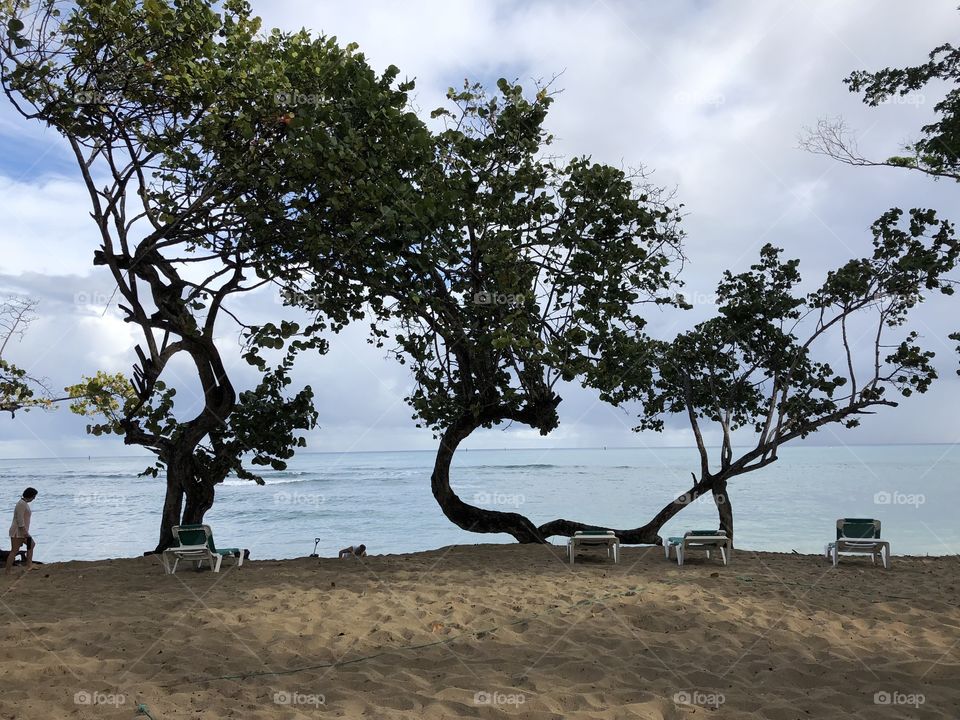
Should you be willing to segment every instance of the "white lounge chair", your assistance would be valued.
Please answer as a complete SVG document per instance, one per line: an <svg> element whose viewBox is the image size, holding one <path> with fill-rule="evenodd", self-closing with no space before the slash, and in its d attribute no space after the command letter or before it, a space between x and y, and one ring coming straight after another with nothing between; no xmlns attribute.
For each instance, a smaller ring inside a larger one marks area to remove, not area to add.
<svg viewBox="0 0 960 720"><path fill-rule="evenodd" d="M216 548L214 542L211 528L207 525L184 525L172 527L172 531L178 546L169 548L162 553L162 561L166 574L174 574L180 561L196 561L198 570L204 561L209 561L210 565L214 572L219 572L223 558L228 555L237 558L237 566L242 566L244 558L245 551L239 548ZM171 556L173 560L172 566L170 562Z"/></svg>
<svg viewBox="0 0 960 720"><path fill-rule="evenodd" d="M612 530L589 530L587 531L576 531L574 535L568 539L568 555L570 564L574 564L576 552L578 547L604 545L607 551L607 556L613 558L615 564L619 562L619 540Z"/></svg>
<svg viewBox="0 0 960 720"><path fill-rule="evenodd" d="M728 553L732 558L732 547L725 531L721 530L693 530L685 533L684 537L669 537L664 544L665 556L669 560L671 548L675 548L678 565L683 566L687 549L704 549L709 560L713 549L719 549L724 566L728 561Z"/></svg>
<svg viewBox="0 0 960 720"><path fill-rule="evenodd" d="M833 567L838 565L839 555L869 555L874 565L879 557L885 569L889 569L891 564L889 542L880 539L881 527L880 521L875 519L855 518L842 518L837 520L837 540L826 545L824 553L826 558L832 560Z"/></svg>

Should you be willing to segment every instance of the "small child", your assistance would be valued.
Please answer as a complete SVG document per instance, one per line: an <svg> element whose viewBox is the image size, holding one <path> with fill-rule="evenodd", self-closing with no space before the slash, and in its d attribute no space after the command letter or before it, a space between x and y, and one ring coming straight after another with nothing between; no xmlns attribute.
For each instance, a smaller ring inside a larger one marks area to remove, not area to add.
<svg viewBox="0 0 960 720"><path fill-rule="evenodd" d="M363 543L355 546L350 546L339 551L338 559L358 557L366 557L366 547Z"/></svg>

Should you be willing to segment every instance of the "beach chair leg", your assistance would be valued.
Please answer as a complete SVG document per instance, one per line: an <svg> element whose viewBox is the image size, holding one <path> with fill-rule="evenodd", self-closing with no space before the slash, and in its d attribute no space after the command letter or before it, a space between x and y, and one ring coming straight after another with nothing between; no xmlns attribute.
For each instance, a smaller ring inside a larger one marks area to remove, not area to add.
<svg viewBox="0 0 960 720"><path fill-rule="evenodd" d="M678 566L682 566L684 561L683 544L676 546L676 550Z"/></svg>
<svg viewBox="0 0 960 720"><path fill-rule="evenodd" d="M706 551L706 556L708 560L711 559L711 552L708 548Z"/></svg>
<svg viewBox="0 0 960 720"><path fill-rule="evenodd" d="M215 573L219 573L221 565L223 558L223 556L217 553L214 562L214 558L210 558L210 562L213 570Z"/></svg>
<svg viewBox="0 0 960 720"><path fill-rule="evenodd" d="M882 560L884 569L890 570L890 550L889 545L885 545L882 549L882 554L881 556Z"/></svg>
<svg viewBox="0 0 960 720"><path fill-rule="evenodd" d="M832 549L832 561L833 567L837 567L838 563L838 549L836 545Z"/></svg>
<svg viewBox="0 0 960 720"><path fill-rule="evenodd" d="M175 574L180 559L179 557L175 557L175 558L171 572L171 574Z"/></svg>
<svg viewBox="0 0 960 720"><path fill-rule="evenodd" d="M569 562L572 566L575 562L575 545L572 540L568 545Z"/></svg>
<svg viewBox="0 0 960 720"><path fill-rule="evenodd" d="M237 561L237 565L238 567L243 565L245 550L241 547L240 552Z"/></svg>
<svg viewBox="0 0 960 720"><path fill-rule="evenodd" d="M722 546L720 546L720 550L723 564L725 567L727 564L727 557L725 548Z"/></svg>
<svg viewBox="0 0 960 720"><path fill-rule="evenodd" d="M664 543L665 558L669 560L670 558L670 545L669 541L665 542Z"/></svg>

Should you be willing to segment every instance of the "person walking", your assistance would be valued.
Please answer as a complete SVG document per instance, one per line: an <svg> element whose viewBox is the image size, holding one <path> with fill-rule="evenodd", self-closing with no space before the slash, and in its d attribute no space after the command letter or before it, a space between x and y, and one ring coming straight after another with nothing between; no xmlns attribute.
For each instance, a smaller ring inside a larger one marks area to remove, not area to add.
<svg viewBox="0 0 960 720"><path fill-rule="evenodd" d="M35 543L30 534L30 523L32 512L29 504L37 497L38 492L35 488L29 487L24 490L21 498L15 506L13 521L10 527L9 534L11 545L11 550L7 557L5 567L5 574L10 574L13 564L21 546L26 545L27 549L26 555L25 570L31 570Z"/></svg>

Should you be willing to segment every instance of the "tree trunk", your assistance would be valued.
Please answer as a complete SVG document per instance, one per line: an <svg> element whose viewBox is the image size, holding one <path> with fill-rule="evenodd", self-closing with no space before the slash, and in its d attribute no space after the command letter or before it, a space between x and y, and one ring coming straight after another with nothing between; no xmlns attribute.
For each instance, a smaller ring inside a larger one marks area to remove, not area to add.
<svg viewBox="0 0 960 720"><path fill-rule="evenodd" d="M664 524L699 497L712 489L714 480L711 476L704 481L696 484L689 490L676 498L659 511L648 523L641 527L630 529L620 529L608 528L614 531L621 543L626 544L663 544L658 532ZM538 532L542 537L547 538L554 535L571 536L578 530L587 530L596 527L586 524L562 519L552 521L539 527Z"/></svg>
<svg viewBox="0 0 960 720"><path fill-rule="evenodd" d="M214 485L197 477L193 454L194 447L189 450L182 449L172 451L167 461L167 487L161 523L159 542L154 552L159 553L175 544L172 531L173 526L183 524L201 524L205 513L212 507L214 500Z"/></svg>
<svg viewBox="0 0 960 720"><path fill-rule="evenodd" d="M180 523L184 492L181 482L181 476L168 464L166 482L166 491L161 520L158 544L153 552L160 553L173 545L174 541L172 533L172 527Z"/></svg>
<svg viewBox="0 0 960 720"><path fill-rule="evenodd" d="M450 482L450 466L457 447L479 424L473 419L463 419L454 424L444 432L436 458L431 483L433 494L446 517L459 527L470 532L489 533L508 533L521 543L545 543L545 539L531 521L519 513L495 511L479 508L463 502L452 489Z"/></svg>
<svg viewBox="0 0 960 720"><path fill-rule="evenodd" d="M720 524L720 529L725 531L730 541L730 546L733 547L733 530L734 532L732 506L727 488L727 483L725 479L717 479L714 484L712 490L714 501L717 507Z"/></svg>
<svg viewBox="0 0 960 720"><path fill-rule="evenodd" d="M205 513L214 505L215 485L201 478L194 478L192 483L188 487L186 493L186 502L182 519L183 524L202 524Z"/></svg>

